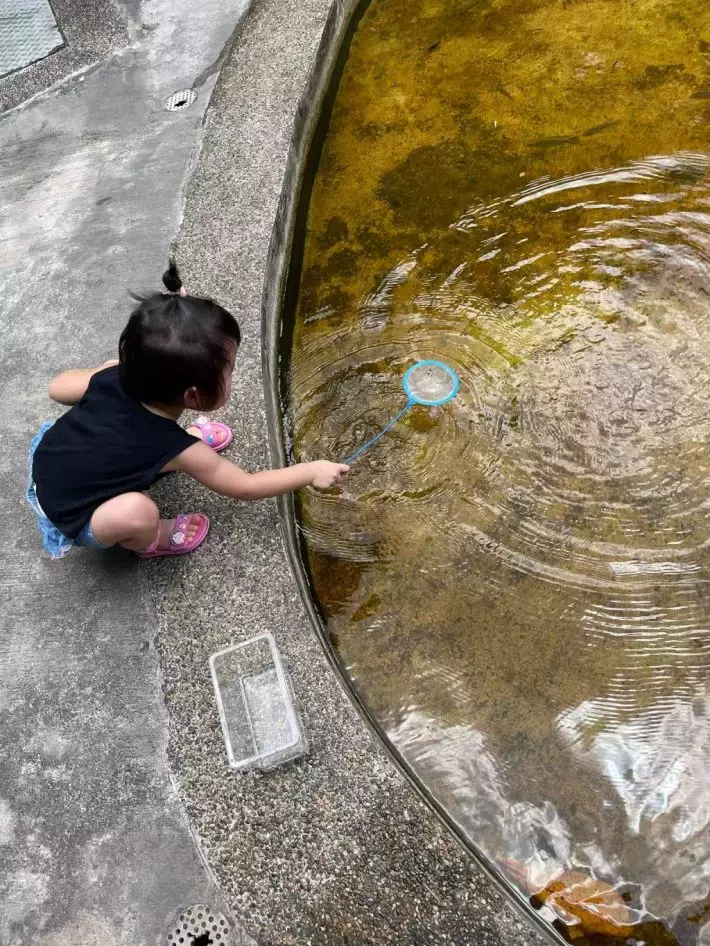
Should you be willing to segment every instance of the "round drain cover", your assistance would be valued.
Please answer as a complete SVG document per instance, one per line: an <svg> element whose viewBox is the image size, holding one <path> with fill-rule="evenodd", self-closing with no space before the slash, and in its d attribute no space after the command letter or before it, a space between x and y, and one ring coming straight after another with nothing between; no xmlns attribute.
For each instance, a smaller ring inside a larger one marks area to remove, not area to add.
<svg viewBox="0 0 710 946"><path fill-rule="evenodd" d="M197 97L197 94L194 89L183 89L174 93L165 100L164 107L166 110L175 111L185 109L194 103Z"/></svg>
<svg viewBox="0 0 710 946"><path fill-rule="evenodd" d="M205 904L197 904L182 910L174 919L169 928L166 941L167 946L234 946L231 928L227 920L220 912Z"/></svg>

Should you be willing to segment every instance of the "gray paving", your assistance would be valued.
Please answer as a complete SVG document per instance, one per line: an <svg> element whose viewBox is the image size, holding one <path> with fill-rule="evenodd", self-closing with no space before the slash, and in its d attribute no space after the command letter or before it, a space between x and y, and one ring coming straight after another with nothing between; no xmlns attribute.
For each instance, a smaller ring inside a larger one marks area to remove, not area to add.
<svg viewBox="0 0 710 946"><path fill-rule="evenodd" d="M165 513L203 509L214 523L208 543L191 558L150 562L147 571L160 622L158 642L171 721L170 756L193 823L227 899L264 946L292 944L481 944L514 946L540 941L418 800L357 716L324 658L287 566L275 503L237 504L216 497L182 479L160 490ZM250 469L269 464L260 360L260 303L268 246L281 188L293 119L329 6L328 0L260 0L248 15L219 80L211 106L194 175L189 183L177 251L190 291L211 294L238 314L245 339L238 360L232 405L224 415L237 431L229 456ZM270 774L233 774L227 766L207 669L210 653L264 630L273 631L286 658L312 748L308 758Z"/></svg>
<svg viewBox="0 0 710 946"><path fill-rule="evenodd" d="M242 0L204 0L198 8L187 0L155 0L121 8L127 18L118 28L113 14L99 38L101 2L72 6L91 27L106 58L90 72L0 117L0 393L1 397L0 514L4 524L0 598L0 946L157 946L173 914L191 903L208 901L227 908L204 864L171 778L167 756L168 722L154 642L156 619L139 562L119 552L98 556L76 550L61 563L45 560L23 495L28 442L42 421L58 413L45 394L51 375L70 366L97 364L115 354L117 337L130 309L127 288L155 287L179 221L182 183L199 130L215 67L243 9ZM182 114L161 111L162 98L197 81L200 86L197 104ZM33 93L37 66L23 79L27 96Z"/></svg>
<svg viewBox="0 0 710 946"><path fill-rule="evenodd" d="M63 44L63 38L48 0L4 0L0 13L0 77L25 66L48 55Z"/></svg>
<svg viewBox="0 0 710 946"><path fill-rule="evenodd" d="M64 44L58 51L34 64L12 74L0 81L0 112L19 105L70 76L79 76L102 62L106 56L115 55L132 40L145 32L138 14L142 5L140 0L127 0L116 2L112 0L52 0L52 9ZM47 0L26 0L38 4ZM5 0L0 6L5 11Z"/></svg>

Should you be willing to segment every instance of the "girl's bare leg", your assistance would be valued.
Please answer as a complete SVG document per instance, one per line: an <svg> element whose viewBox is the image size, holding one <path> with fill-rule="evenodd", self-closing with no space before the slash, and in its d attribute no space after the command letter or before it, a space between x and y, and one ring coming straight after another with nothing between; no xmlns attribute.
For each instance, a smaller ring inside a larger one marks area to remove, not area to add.
<svg viewBox="0 0 710 946"><path fill-rule="evenodd" d="M133 551L141 551L151 544L160 532L159 548L170 548L169 538L174 524L174 520L161 519L156 505L150 497L140 492L131 492L113 498L97 508L91 518L91 528L96 539L104 545L118 545ZM188 524L186 539L191 540L199 529L199 523Z"/></svg>

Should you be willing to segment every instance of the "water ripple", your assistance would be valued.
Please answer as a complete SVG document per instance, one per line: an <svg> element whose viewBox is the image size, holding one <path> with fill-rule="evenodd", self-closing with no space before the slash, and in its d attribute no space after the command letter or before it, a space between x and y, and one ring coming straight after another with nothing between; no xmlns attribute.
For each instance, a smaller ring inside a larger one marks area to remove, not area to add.
<svg viewBox="0 0 710 946"><path fill-rule="evenodd" d="M351 674L367 687L370 703L385 721L397 746L442 797L461 825L528 888L543 889L565 867L585 869L619 889L633 881L644 888L629 917L678 915L682 903L707 896L710 871L701 866L708 841L710 613L707 569L710 538L710 318L710 154L679 151L612 168L535 181L519 192L468 208L441 237L399 260L343 319L323 312L329 331L305 333L291 372L297 457L346 456L379 430L405 403L400 379L414 359L433 358L449 363L461 378L461 394L441 409L414 408L380 445L361 457L339 495L308 495L303 525L310 548L340 581L328 589L329 615L340 614L355 634L338 625ZM407 686L394 686L404 639L411 666ZM553 775L561 766L578 774L562 784ZM401 589L402 603L387 600L392 588Z"/></svg>

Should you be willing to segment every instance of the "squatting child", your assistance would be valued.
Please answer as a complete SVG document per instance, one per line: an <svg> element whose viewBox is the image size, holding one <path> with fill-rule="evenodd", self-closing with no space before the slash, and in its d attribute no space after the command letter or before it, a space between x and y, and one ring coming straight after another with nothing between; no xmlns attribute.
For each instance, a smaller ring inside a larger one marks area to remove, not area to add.
<svg viewBox="0 0 710 946"><path fill-rule="evenodd" d="M304 462L287 468L248 473L217 454L229 444L233 434L227 425L214 421L183 428L177 423L185 409L209 412L223 407L230 397L233 370L241 338L238 323L228 311L210 299L187 295L173 261L162 278L167 292L141 297L119 340L119 361L106 363L97 369L73 369L58 375L49 386L50 397L71 408L53 424L45 424L32 443L27 498L35 511L46 549L53 558L62 557L73 545L102 549L118 544L144 558L186 554L196 549L207 536L210 521L202 512L182 513L174 519L162 519L154 501L144 492L163 474L182 471L222 496L245 500L263 499L310 485L323 490L335 485L348 466L327 461Z"/></svg>

